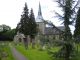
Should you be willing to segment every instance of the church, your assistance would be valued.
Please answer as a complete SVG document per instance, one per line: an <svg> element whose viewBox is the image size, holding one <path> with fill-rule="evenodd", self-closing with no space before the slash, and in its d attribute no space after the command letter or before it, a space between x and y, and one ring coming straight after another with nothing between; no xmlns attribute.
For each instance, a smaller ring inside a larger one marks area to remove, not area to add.
<svg viewBox="0 0 80 60"><path fill-rule="evenodd" d="M41 36L42 34L42 36L51 40L62 40L63 38L62 39L63 36L64 26L62 26L56 27L53 23L48 21L43 18L41 8L40 2L39 4L38 14L36 20L36 21L38 29L38 35L37 36ZM47 25L48 25L48 26L47 27ZM39 39L40 38L38 38L38 39ZM36 37L36 38L37 38L37 37Z"/></svg>
<svg viewBox="0 0 80 60"><path fill-rule="evenodd" d="M48 21L43 18L41 8L40 2L39 4L38 14L35 20L37 25L38 31L38 33L35 38L36 41L43 39L44 41L44 39L48 39L52 41L53 40L63 40L63 35L64 27L62 26L56 27L53 23ZM14 38L14 41L18 40L16 41L19 42L22 40L23 42L23 38L25 38L24 34L18 33L17 34Z"/></svg>

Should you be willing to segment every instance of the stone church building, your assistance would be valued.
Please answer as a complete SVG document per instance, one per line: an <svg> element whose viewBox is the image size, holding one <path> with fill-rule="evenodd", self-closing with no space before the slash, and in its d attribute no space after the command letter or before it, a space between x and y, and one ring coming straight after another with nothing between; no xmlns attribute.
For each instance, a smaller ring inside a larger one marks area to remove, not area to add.
<svg viewBox="0 0 80 60"><path fill-rule="evenodd" d="M61 39L62 40L64 28L64 26L61 26L57 27L53 24L52 23L45 20L42 15L41 6L39 2L39 4L38 15L36 19L36 22L39 30L38 31L38 35L37 36L41 35L44 36L45 39L46 37L52 40L54 39L55 40L60 40ZM47 25L48 25L48 26L47 27ZM36 38L37 38L37 37L36 36Z"/></svg>
<svg viewBox="0 0 80 60"><path fill-rule="evenodd" d="M41 38L45 39L43 38L47 38L51 40L62 40L64 28L65 27L61 26L57 27L53 24L52 23L45 20L42 15L41 6L39 2L38 16L37 14L36 20L35 18L37 24L38 32L37 37L36 35L35 40L40 40ZM20 41L20 38L22 41L25 36L22 34L18 33L14 38L15 41L17 38L17 41Z"/></svg>

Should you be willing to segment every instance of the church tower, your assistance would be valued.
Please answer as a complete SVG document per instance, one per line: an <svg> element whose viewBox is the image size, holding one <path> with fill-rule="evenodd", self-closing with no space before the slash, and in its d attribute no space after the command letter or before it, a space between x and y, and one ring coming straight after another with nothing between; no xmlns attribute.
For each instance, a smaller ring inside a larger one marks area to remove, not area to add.
<svg viewBox="0 0 80 60"><path fill-rule="evenodd" d="M44 34L44 31L46 26L44 22L44 20L42 14L40 2L39 1L39 5L38 14L36 19L37 27L38 25L38 30L39 34Z"/></svg>

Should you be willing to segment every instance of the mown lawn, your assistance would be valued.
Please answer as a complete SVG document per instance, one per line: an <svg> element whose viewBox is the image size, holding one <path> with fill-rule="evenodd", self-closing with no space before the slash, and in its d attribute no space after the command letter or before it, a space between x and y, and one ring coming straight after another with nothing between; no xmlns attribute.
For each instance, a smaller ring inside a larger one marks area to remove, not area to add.
<svg viewBox="0 0 80 60"><path fill-rule="evenodd" d="M53 60L50 54L48 54L47 50L40 51L40 50L36 48L37 49L28 48L30 49L25 49L25 47L21 45L17 45L16 48L16 49L22 53L23 55L27 57L27 59L32 60ZM59 49L59 47L55 47L51 49L54 51L58 51ZM55 58L55 60L56 60L56 59Z"/></svg>
<svg viewBox="0 0 80 60"><path fill-rule="evenodd" d="M52 58L50 54L47 54L49 53L45 50L41 51L37 49L31 49L33 48L25 49L25 47L21 45L17 45L16 48L17 50L21 52L24 56L27 56L25 57L29 60L64 60L65 59L61 59L53 57L53 59ZM77 55L70 60L80 60L80 45L77 46L79 46L78 49L78 53L75 54ZM51 51L56 52L61 48L59 47L55 47L51 49Z"/></svg>
<svg viewBox="0 0 80 60"><path fill-rule="evenodd" d="M30 48L26 50L23 46L19 45L21 46L16 46L17 50L19 51L26 56L28 60L52 60L50 56L50 55L47 54L47 51L42 51L35 49Z"/></svg>
<svg viewBox="0 0 80 60"><path fill-rule="evenodd" d="M14 59L9 46L9 42L0 42L0 47L1 55L0 53L1 59L2 60L14 60Z"/></svg>

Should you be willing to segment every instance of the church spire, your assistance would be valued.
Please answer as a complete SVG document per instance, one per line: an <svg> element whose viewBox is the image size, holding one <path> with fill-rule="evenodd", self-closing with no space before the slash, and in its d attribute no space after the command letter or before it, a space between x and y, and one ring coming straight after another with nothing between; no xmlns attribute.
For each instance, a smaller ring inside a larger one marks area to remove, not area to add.
<svg viewBox="0 0 80 60"><path fill-rule="evenodd" d="M42 14L40 2L39 1L39 5L38 16L42 16Z"/></svg>
<svg viewBox="0 0 80 60"><path fill-rule="evenodd" d="M39 4L38 15L36 19L36 22L43 22L43 20L41 8L40 1Z"/></svg>

